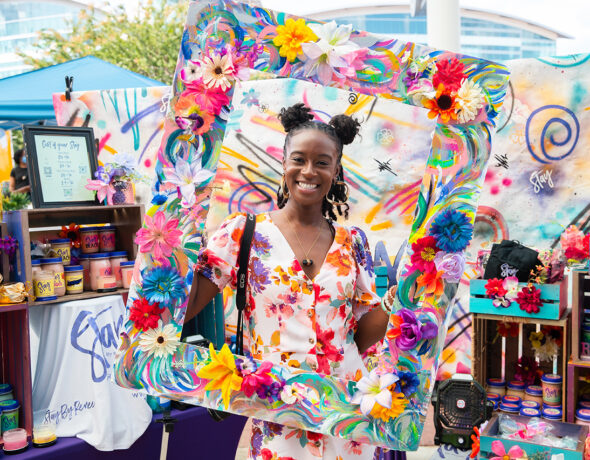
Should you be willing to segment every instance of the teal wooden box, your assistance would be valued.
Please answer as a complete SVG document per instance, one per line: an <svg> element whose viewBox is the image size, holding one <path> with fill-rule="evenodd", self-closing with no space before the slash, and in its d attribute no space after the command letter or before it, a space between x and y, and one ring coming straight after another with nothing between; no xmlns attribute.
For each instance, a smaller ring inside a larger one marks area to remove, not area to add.
<svg viewBox="0 0 590 460"><path fill-rule="evenodd" d="M495 307L492 300L486 296L486 291L485 286L488 280L478 279L474 279L470 280L470 298L469 307L470 313L488 314L502 316L512 316L539 319L560 320L567 307L567 277L561 283L551 284L532 284L537 288L541 290L541 300L543 303L538 313L528 313L520 308L519 304L514 301L507 307ZM526 283L519 283L520 289L528 284Z"/></svg>
<svg viewBox="0 0 590 460"><path fill-rule="evenodd" d="M563 460L583 460L585 441L588 434L588 426L560 422L548 420L542 420L552 427L551 433L559 437L570 436L578 440L576 449L574 450L545 446L537 444L520 439L514 440L501 438L498 436L499 420L499 415L495 414L484 429L480 436L480 448L479 459L490 459L498 456L492 452L492 442L497 440L502 443L506 452L513 446L517 445L526 452L529 457L537 453L541 453L545 454L545 458L555 458L551 456L563 454ZM509 416L519 423L525 424L530 423L531 418L521 416Z"/></svg>

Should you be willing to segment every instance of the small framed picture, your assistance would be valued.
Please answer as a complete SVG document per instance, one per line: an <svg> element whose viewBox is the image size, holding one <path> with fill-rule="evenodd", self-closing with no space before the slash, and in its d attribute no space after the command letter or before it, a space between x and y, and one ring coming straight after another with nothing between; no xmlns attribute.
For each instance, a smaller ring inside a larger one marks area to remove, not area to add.
<svg viewBox="0 0 590 460"><path fill-rule="evenodd" d="M23 129L33 207L40 208L97 205L94 191L86 189L87 179L94 179L94 174L97 168L97 157L95 151L95 143L93 129L85 127L52 127L33 125L24 125Z"/></svg>

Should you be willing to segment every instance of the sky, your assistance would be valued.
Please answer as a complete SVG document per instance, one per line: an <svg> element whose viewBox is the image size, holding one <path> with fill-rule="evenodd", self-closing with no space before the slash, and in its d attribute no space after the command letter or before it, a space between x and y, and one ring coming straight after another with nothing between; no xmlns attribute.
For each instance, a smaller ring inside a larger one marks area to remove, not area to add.
<svg viewBox="0 0 590 460"><path fill-rule="evenodd" d="M469 7L511 15L539 24L573 37L573 39L558 39L556 45L557 55L562 55L578 53L590 53L590 0L459 0L462 7ZM310 13L339 8L366 5L380 5L408 3L407 1L385 0L273 0L260 0L265 7L303 16Z"/></svg>

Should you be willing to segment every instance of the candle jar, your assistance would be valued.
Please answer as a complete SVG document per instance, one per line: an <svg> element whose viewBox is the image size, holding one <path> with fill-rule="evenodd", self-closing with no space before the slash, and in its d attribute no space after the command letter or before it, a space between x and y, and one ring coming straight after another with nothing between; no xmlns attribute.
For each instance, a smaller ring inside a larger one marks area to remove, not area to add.
<svg viewBox="0 0 590 460"><path fill-rule="evenodd" d="M542 414L542 418L550 420L555 420L559 421L562 420L562 412L561 408L553 407L544 407L541 413Z"/></svg>
<svg viewBox="0 0 590 460"><path fill-rule="evenodd" d="M61 262L61 257L55 257L51 258L40 259L42 271L51 271L54 275L54 295L59 297L65 295L66 290L65 283L64 268Z"/></svg>
<svg viewBox="0 0 590 460"><path fill-rule="evenodd" d="M35 279L35 275L36 273L41 271L40 259L32 259L31 261L32 275L32 279Z"/></svg>
<svg viewBox="0 0 590 460"><path fill-rule="evenodd" d="M525 408L524 407L528 408L539 409L540 408L540 404L538 402L534 401L525 400L521 402L521 408Z"/></svg>
<svg viewBox="0 0 590 460"><path fill-rule="evenodd" d="M57 439L56 434L56 425L49 423L36 426L33 429L33 447L48 447L56 443Z"/></svg>
<svg viewBox="0 0 590 460"><path fill-rule="evenodd" d="M86 227L80 229L81 249L83 253L88 254L97 253L99 250L99 235L97 227Z"/></svg>
<svg viewBox="0 0 590 460"><path fill-rule="evenodd" d="M540 417L541 413L539 409L537 408L521 407L519 414L523 416L530 417Z"/></svg>
<svg viewBox="0 0 590 460"><path fill-rule="evenodd" d="M128 262L127 255L127 251L116 251L110 253L110 259L113 273L114 277L115 275L117 287L120 288L123 286L122 279L122 274L120 266L122 262Z"/></svg>
<svg viewBox="0 0 590 460"><path fill-rule="evenodd" d="M6 400L0 401L0 410L1 414L0 419L0 432L5 433L6 431L14 429L19 427L19 410L20 406L17 400L12 399L10 400Z"/></svg>
<svg viewBox="0 0 590 460"><path fill-rule="evenodd" d="M576 411L575 422L577 424L590 426L590 410L588 409L581 408Z"/></svg>
<svg viewBox="0 0 590 460"><path fill-rule="evenodd" d="M487 393L494 393L501 397L506 394L506 388L504 380L496 378L488 378L487 381L487 390L486 388Z"/></svg>
<svg viewBox="0 0 590 460"><path fill-rule="evenodd" d="M77 294L83 292L83 278L84 278L82 265L71 265L67 267L64 267L65 275L66 290L67 294Z"/></svg>
<svg viewBox="0 0 590 460"><path fill-rule="evenodd" d="M112 268L110 262L109 253L97 253L89 255L90 269L90 283L92 291L97 291L99 288L99 280L107 276L112 276Z"/></svg>
<svg viewBox="0 0 590 460"><path fill-rule="evenodd" d="M511 414L518 414L520 411L520 406L517 404L505 402L500 402L499 405L499 410L506 413Z"/></svg>
<svg viewBox="0 0 590 460"><path fill-rule="evenodd" d="M135 261L129 261L127 262L121 262L120 265L122 281L122 287L129 290L132 280Z"/></svg>
<svg viewBox="0 0 590 460"><path fill-rule="evenodd" d="M520 381L512 380L514 381L509 382L507 386L506 395L516 396L522 399L525 395L525 390L526 386L524 382Z"/></svg>
<svg viewBox="0 0 590 460"><path fill-rule="evenodd" d="M53 272L40 270L37 271L34 280L33 278L34 293L37 301L42 301L53 300L57 299L54 289L55 276Z"/></svg>
<svg viewBox="0 0 590 460"><path fill-rule="evenodd" d="M98 287L97 291L100 292L112 292L116 291L117 288L116 279L114 275L108 275L102 277L98 279Z"/></svg>
<svg viewBox="0 0 590 460"><path fill-rule="evenodd" d="M71 240L67 238L61 239L54 239L50 240L51 248L57 257L61 257L63 266L66 266L70 264L71 260Z"/></svg>
<svg viewBox="0 0 590 460"><path fill-rule="evenodd" d="M542 378L541 377L543 396L543 405L549 406L560 407L562 402L562 376L555 374L544 374Z"/></svg>
<svg viewBox="0 0 590 460"><path fill-rule="evenodd" d="M13 391L12 385L8 384L0 384L0 401L9 400L10 400L14 399L12 389Z"/></svg>
<svg viewBox="0 0 590 460"><path fill-rule="evenodd" d="M28 447L27 434L26 430L22 428L15 428L2 433L4 445L3 449L6 454L17 454L25 451Z"/></svg>
<svg viewBox="0 0 590 460"><path fill-rule="evenodd" d="M105 226L103 227L99 227L99 248L100 252L109 252L114 251L116 246L115 227L113 226Z"/></svg>
<svg viewBox="0 0 590 460"><path fill-rule="evenodd" d="M87 254L81 254L79 257L79 261L83 268L83 289L89 291L87 290L91 290L90 275L90 268L89 255Z"/></svg>
<svg viewBox="0 0 590 460"><path fill-rule="evenodd" d="M533 401L538 403L539 405L543 403L543 391L541 386L535 385L530 385L525 389L525 393L524 400L527 401Z"/></svg>

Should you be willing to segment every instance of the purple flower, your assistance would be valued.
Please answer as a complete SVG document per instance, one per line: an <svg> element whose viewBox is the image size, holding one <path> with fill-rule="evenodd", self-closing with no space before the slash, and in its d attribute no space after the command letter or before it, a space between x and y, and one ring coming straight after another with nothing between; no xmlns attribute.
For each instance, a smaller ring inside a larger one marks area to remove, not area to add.
<svg viewBox="0 0 590 460"><path fill-rule="evenodd" d="M434 256L434 261L437 271L443 271L442 279L443 279L450 283L459 283L465 269L465 258L463 253L448 253L440 251Z"/></svg>
<svg viewBox="0 0 590 460"><path fill-rule="evenodd" d="M236 359L236 366L237 368L243 376L253 373L257 370L257 364L252 357L250 353L247 350L244 358L240 358Z"/></svg>
<svg viewBox="0 0 590 460"><path fill-rule="evenodd" d="M254 237L252 241L252 246L256 254L261 256L270 255L271 245L268 238L257 232L256 232Z"/></svg>
<svg viewBox="0 0 590 460"><path fill-rule="evenodd" d="M420 341L435 338L438 332L438 327L436 323L429 321L423 323L418 319L413 311L402 307L397 314L401 319L400 330L400 334L396 339L396 345L402 350L406 351L414 349Z"/></svg>
<svg viewBox="0 0 590 460"><path fill-rule="evenodd" d="M415 72L410 69L408 69L406 73L406 75L403 79L403 81L406 86L406 88L411 88L421 77L422 72Z"/></svg>
<svg viewBox="0 0 590 460"><path fill-rule="evenodd" d="M265 285L270 284L270 280L269 278L270 270L256 257L251 258L251 271L249 279L252 290L257 293L261 293L265 289Z"/></svg>
<svg viewBox="0 0 590 460"><path fill-rule="evenodd" d="M271 384L262 386L257 389L257 394L259 398L263 399L267 399L271 401L278 399L281 391L285 385L284 381L278 382L276 381Z"/></svg>

